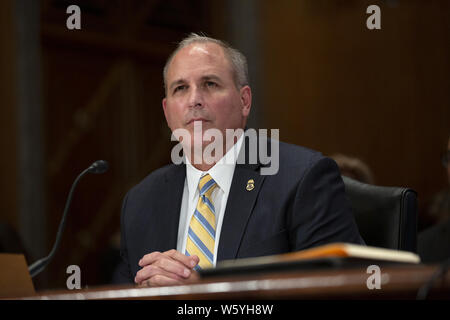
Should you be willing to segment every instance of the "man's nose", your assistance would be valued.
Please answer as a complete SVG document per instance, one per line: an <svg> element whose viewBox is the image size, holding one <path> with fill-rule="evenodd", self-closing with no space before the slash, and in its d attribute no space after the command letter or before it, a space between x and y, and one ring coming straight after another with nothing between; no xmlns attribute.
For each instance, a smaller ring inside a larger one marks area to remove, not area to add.
<svg viewBox="0 0 450 320"><path fill-rule="evenodd" d="M190 94L189 95L189 99L188 103L190 108L203 107L204 103L203 102L203 95L200 89L196 86L191 86Z"/></svg>

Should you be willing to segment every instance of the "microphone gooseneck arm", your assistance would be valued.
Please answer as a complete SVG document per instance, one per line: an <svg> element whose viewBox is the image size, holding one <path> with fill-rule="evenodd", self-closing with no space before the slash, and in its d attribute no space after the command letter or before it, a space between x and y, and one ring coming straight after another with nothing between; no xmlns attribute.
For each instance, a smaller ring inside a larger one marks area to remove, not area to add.
<svg viewBox="0 0 450 320"><path fill-rule="evenodd" d="M108 168L107 161L99 160L94 162L91 166L80 173L73 183L70 190L65 206L62 219L59 226L55 242L51 251L48 256L45 257L38 260L31 265L28 268L31 278L42 272L49 263L55 254L59 246L64 228L65 227L66 219L70 206L73 194L76 187L80 179L87 173L104 173Z"/></svg>

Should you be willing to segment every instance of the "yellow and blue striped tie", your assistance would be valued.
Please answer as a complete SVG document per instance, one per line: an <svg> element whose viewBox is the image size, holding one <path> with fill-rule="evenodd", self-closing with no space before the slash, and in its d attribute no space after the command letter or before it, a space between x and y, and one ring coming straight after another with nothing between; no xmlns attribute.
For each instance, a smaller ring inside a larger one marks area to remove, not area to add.
<svg viewBox="0 0 450 320"><path fill-rule="evenodd" d="M201 178L198 186L199 190L199 197L196 209L192 217L189 227L185 254L189 256L192 255L197 255L200 260L195 270L211 267L213 266L214 259L215 239L216 224L215 209L211 199L212 191L218 186L209 174L207 174Z"/></svg>

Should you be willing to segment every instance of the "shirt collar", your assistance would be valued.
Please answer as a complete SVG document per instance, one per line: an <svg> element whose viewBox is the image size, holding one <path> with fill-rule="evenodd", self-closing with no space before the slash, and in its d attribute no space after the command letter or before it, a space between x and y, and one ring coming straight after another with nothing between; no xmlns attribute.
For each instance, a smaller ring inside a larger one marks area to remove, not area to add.
<svg viewBox="0 0 450 320"><path fill-rule="evenodd" d="M210 175L224 193L230 189L237 158L243 142L244 134L243 134L228 152L211 168L207 172L199 170L192 165L187 157L185 157L186 161L186 180L190 199L193 199L198 193L198 184L201 177L209 172Z"/></svg>

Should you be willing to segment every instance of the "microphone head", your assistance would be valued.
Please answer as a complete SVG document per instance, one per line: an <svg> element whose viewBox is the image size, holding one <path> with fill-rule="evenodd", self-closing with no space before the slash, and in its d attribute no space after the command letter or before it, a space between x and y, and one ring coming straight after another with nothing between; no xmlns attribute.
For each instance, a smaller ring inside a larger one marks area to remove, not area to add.
<svg viewBox="0 0 450 320"><path fill-rule="evenodd" d="M103 160L97 160L88 168L88 172L97 174L101 174L107 171L109 167L109 163Z"/></svg>

